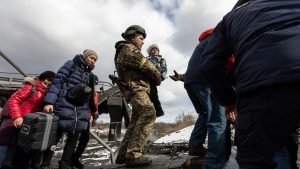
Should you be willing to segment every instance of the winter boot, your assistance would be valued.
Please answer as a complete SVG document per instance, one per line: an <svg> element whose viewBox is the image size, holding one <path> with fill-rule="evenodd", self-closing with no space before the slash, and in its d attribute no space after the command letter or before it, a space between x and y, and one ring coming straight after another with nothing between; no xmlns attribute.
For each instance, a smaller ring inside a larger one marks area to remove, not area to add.
<svg viewBox="0 0 300 169"><path fill-rule="evenodd" d="M133 159L127 159L126 157L125 162L125 166L129 168L134 167L139 167L149 165L152 163L152 159L148 157L144 157L143 156Z"/></svg>
<svg viewBox="0 0 300 169"><path fill-rule="evenodd" d="M61 160L58 162L59 166L58 169L74 169L70 162L66 162L66 161Z"/></svg>
<svg viewBox="0 0 300 169"><path fill-rule="evenodd" d="M207 149L203 147L199 148L191 148L190 146L189 151L189 155L194 156L198 156L204 158L205 155L207 151Z"/></svg>
<svg viewBox="0 0 300 169"><path fill-rule="evenodd" d="M164 115L164 114L163 110L158 111L157 109L156 111L156 117L160 117Z"/></svg>
<svg viewBox="0 0 300 169"><path fill-rule="evenodd" d="M187 168L194 167L201 168L204 162L203 158L202 158L198 156L194 157L190 157L186 160L184 164L186 167Z"/></svg>
<svg viewBox="0 0 300 169"><path fill-rule="evenodd" d="M119 156L118 155L115 161L116 164L124 164L125 163L125 159Z"/></svg>
<svg viewBox="0 0 300 169"><path fill-rule="evenodd" d="M72 157L71 161L71 165L79 169L83 169L84 167L84 165L80 162L79 158L73 157Z"/></svg>
<svg viewBox="0 0 300 169"><path fill-rule="evenodd" d="M118 151L118 154L115 161L116 164L124 164L125 162L126 151L127 147L126 148L123 146L121 146Z"/></svg>
<svg viewBox="0 0 300 169"><path fill-rule="evenodd" d="M52 169L50 165L48 166L41 166L41 169Z"/></svg>

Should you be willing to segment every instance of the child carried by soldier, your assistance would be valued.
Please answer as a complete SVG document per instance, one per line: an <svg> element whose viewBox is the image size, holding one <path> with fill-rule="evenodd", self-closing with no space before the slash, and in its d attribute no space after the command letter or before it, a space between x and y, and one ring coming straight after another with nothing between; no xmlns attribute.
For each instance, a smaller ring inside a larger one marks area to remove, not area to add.
<svg viewBox="0 0 300 169"><path fill-rule="evenodd" d="M150 45L147 51L149 55L147 58L148 58L159 71L161 74L161 79L162 81L166 79L167 77L167 66L166 61L160 54L160 50L157 44L153 44L151 45ZM150 99L154 105L156 112L156 117L159 117L164 115L164 112L161 106L161 104L159 100L157 86L154 84L156 83L151 82L150 85Z"/></svg>

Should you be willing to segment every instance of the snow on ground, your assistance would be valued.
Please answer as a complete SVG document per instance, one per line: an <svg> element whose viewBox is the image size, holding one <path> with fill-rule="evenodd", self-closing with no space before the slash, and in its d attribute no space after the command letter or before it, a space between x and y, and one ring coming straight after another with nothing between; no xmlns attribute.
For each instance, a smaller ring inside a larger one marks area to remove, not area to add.
<svg viewBox="0 0 300 169"><path fill-rule="evenodd" d="M165 144L182 143L187 143L189 141L192 131L194 127L194 125L192 125L178 131L171 133L154 141L154 143L159 144Z"/></svg>

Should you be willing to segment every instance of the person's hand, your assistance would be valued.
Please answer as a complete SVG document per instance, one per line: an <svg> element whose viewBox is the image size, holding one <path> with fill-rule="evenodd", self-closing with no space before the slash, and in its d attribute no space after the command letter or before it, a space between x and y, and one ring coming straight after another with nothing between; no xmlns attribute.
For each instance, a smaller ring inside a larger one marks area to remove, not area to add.
<svg viewBox="0 0 300 169"><path fill-rule="evenodd" d="M96 120L99 116L99 115L98 111L97 111L93 113L93 119Z"/></svg>
<svg viewBox="0 0 300 169"><path fill-rule="evenodd" d="M178 71L174 70L174 75L170 75L169 77L173 80L176 81L180 81L178 80L183 81L184 81L183 76L180 74L176 72Z"/></svg>
<svg viewBox="0 0 300 169"><path fill-rule="evenodd" d="M231 122L235 122L237 117L236 108L236 106L234 105L228 105L230 106L226 106L225 109L225 115L227 119Z"/></svg>
<svg viewBox="0 0 300 169"><path fill-rule="evenodd" d="M161 76L161 75L159 71L157 70L153 71L155 72L154 77L154 81L157 87L158 86L161 84L161 79L162 81Z"/></svg>
<svg viewBox="0 0 300 169"><path fill-rule="evenodd" d="M14 119L13 123L14 127L19 128L21 128L23 124L23 118L21 117Z"/></svg>
<svg viewBox="0 0 300 169"><path fill-rule="evenodd" d="M167 75L167 73L162 73L161 75L161 79L162 81L168 78Z"/></svg>
<svg viewBox="0 0 300 169"><path fill-rule="evenodd" d="M44 112L48 113L52 113L54 108L54 106L52 105L45 105L44 110Z"/></svg>
<svg viewBox="0 0 300 169"><path fill-rule="evenodd" d="M90 126L95 127L96 125L96 119L93 119L91 124L93 124Z"/></svg>

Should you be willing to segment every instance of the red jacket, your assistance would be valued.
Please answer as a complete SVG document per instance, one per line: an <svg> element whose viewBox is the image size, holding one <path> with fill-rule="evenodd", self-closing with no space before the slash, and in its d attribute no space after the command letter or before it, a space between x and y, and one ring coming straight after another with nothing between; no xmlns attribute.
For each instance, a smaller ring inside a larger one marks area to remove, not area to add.
<svg viewBox="0 0 300 169"><path fill-rule="evenodd" d="M17 142L17 139L18 133L20 129L13 126L13 119L15 119L19 117L23 117L25 114L33 112L39 112L43 110L44 104L44 96L47 92L47 90L42 84L39 80L38 80L35 86L31 85L32 84L26 84L11 96L4 107L2 111L2 116L4 117L4 121L2 123L0 127L0 145L8 145L15 146ZM35 88L36 92L32 95L32 89L34 86Z"/></svg>
<svg viewBox="0 0 300 169"><path fill-rule="evenodd" d="M214 28L209 28L211 29L208 29L200 34L199 39L198 37L199 42L201 42L209 36L212 35L212 34L214 30ZM234 55L231 55L228 60L226 66L225 64L227 71L230 71L234 63L235 57L234 59Z"/></svg>
<svg viewBox="0 0 300 169"><path fill-rule="evenodd" d="M98 100L99 94L97 93L96 86L94 86L93 100L96 107L97 112L98 110ZM94 115L94 111L93 113L89 108L89 117L93 119L95 119Z"/></svg>
<svg viewBox="0 0 300 169"><path fill-rule="evenodd" d="M26 84L16 92L12 95L8 101L8 106L11 118L14 119L21 117L28 113L34 112L38 112L43 111L44 105L44 99L45 95L47 92L47 88L44 87L42 83L38 80L35 86L31 85L32 84ZM29 98L30 95L34 86L35 88L36 92Z"/></svg>

